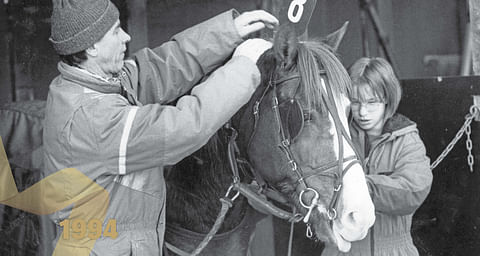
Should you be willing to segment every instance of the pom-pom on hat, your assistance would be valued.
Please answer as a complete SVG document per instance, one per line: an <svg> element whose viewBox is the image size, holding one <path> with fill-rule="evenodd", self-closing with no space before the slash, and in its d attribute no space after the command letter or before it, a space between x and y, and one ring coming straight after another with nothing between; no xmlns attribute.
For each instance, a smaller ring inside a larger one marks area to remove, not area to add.
<svg viewBox="0 0 480 256"><path fill-rule="evenodd" d="M53 9L51 19L51 35L49 39L51 41L56 52L61 55L68 55L82 51L91 46L100 40L115 23L119 18L119 12L115 5L109 0L53 0Z"/></svg>

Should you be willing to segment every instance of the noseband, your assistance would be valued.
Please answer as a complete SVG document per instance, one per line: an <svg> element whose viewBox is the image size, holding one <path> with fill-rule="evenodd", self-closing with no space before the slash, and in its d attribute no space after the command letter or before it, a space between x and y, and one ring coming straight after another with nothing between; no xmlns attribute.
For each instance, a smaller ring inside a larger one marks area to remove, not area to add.
<svg viewBox="0 0 480 256"><path fill-rule="evenodd" d="M320 78L322 82L321 91L322 98L328 110L334 121L339 145L339 154L338 159L316 169L316 173L308 176L304 176L300 166L297 163L291 151L291 140L287 135L289 131L284 127L284 123L280 112L277 91L277 87L286 82L294 79L299 80L301 79L300 75L296 74L277 80L270 79L269 84L265 89L261 97L255 103L253 108L254 120L254 127L248 143L247 150L249 149L255 134L259 117L259 107L261 103L270 89L272 90L272 108L279 131L280 142L279 147L285 155L289 166L291 170L298 178L296 182L297 186L301 185L303 188L299 195L300 204L307 209L307 213L302 220L307 224L307 237L313 236L310 226L308 222L313 209L317 206L319 195L316 190L308 186L306 179L313 176L323 175L324 171L337 167L337 171L334 174L334 188L332 199L327 210L327 215L330 221L337 219L337 209L338 199L342 189L343 182L343 178L347 171L354 165L360 162L355 155L344 158L343 146L343 139L344 137L353 149L353 145L347 133L340 120L334 100L332 91L330 87L325 86L324 79ZM314 194L310 202L306 202L302 197L307 194ZM300 85L299 81L293 97L288 100L292 103L295 102L294 96ZM302 111L303 118L305 116ZM300 121L304 122L304 118Z"/></svg>

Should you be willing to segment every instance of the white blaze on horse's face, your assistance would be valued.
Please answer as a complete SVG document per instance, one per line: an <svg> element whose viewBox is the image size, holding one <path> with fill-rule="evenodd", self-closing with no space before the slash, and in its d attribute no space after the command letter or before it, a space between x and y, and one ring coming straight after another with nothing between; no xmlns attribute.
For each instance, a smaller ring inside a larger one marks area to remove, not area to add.
<svg viewBox="0 0 480 256"><path fill-rule="evenodd" d="M337 245L340 251L345 252L349 251L351 246L351 242L363 239L367 234L370 227L374 224L375 218L374 206L370 196L362 167L360 164L354 164L345 174L343 178L343 186L338 204L336 209L338 216L333 222L333 233L335 237ZM341 100L335 102L341 122L349 136L347 116L347 109L350 103L346 96L342 94ZM332 124L331 132L334 138L334 149L338 159L339 143L337 139L336 125L330 113L329 118ZM345 138L343 138L344 158L354 155L356 154ZM324 80L322 78L322 85L326 91ZM343 164L344 169L348 165L348 161Z"/></svg>

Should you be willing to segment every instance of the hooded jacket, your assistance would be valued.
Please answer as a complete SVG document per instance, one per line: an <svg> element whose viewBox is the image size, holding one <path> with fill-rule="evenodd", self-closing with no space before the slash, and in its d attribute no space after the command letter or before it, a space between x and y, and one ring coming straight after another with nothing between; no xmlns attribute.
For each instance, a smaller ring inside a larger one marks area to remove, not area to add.
<svg viewBox="0 0 480 256"><path fill-rule="evenodd" d="M381 135L371 145L370 152L365 152L368 141L367 134L353 121L350 128L353 143L363 162L368 187L376 212L376 221L364 240L353 242L351 249L348 253L341 253L336 248L327 245L322 255L387 256L412 256L419 255L417 250L413 243L411 235L412 216L429 194L433 177L430 168L430 161L426 154L426 149L420 137L415 123L401 114L394 114L385 124Z"/></svg>
<svg viewBox="0 0 480 256"><path fill-rule="evenodd" d="M144 49L135 54L131 60L127 60L118 77L107 80L61 62L57 65L61 74L53 80L49 89L43 138L45 150L45 176L66 168L75 168L109 192L110 199L104 224L104 229L107 220L114 219L118 238L102 237L98 238L90 255L162 255L163 238L165 230L165 182L163 176L163 166L173 164L200 148L239 108L247 102L260 82L260 71L251 60L242 56L234 57L221 67L212 72L230 56L233 50L242 40L234 26L233 17L235 13L231 10L176 35L168 42L155 49ZM72 207L68 207L49 216L57 224L57 236L53 246L59 241L67 246L67 251L57 252L57 255L88 255L81 242L60 238L63 229L59 222L69 217ZM69 188L75 180L66 179L60 184L55 184L57 191L71 197ZM189 94L180 98L175 105L167 105L190 90ZM207 73L210 78L198 83Z"/></svg>

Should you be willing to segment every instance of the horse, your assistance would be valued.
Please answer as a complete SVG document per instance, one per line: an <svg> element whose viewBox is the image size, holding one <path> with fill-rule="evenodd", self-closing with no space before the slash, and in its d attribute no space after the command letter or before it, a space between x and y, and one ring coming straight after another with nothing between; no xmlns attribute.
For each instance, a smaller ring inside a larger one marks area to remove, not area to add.
<svg viewBox="0 0 480 256"><path fill-rule="evenodd" d="M248 202L261 200L248 200L240 196L226 215L223 224L218 224L216 217L223 205L219 199L229 195L233 184L239 184L239 179L252 183L260 191L269 191L292 209L289 221L293 223L303 221L307 227L307 237L336 245L340 251L349 251L352 242L364 238L375 219L374 208L369 193L362 167L351 144L347 118L349 105L347 94L350 87L350 80L347 72L335 54L337 48L346 30L345 26L321 40L299 41L293 26L285 24L276 31L272 48L264 53L257 62L261 75L261 82L250 101L237 112L225 128L219 130L205 146L170 169L165 175L167 187L166 228L165 241L181 251L174 251L182 256L182 251L192 252L214 225L219 227L218 232L206 246L200 255L247 255L249 241L253 236L256 222L262 218L265 209L255 204L260 211L254 211ZM233 161L229 150L235 152ZM239 170L232 175L231 168Z"/></svg>

